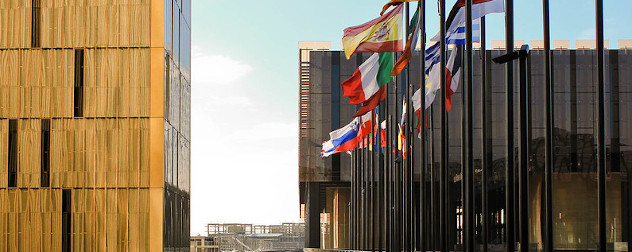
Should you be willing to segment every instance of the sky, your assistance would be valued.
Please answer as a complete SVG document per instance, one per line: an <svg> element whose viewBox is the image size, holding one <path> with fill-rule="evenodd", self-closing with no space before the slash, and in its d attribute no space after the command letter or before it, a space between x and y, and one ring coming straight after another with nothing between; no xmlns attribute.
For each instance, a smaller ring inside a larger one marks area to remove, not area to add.
<svg viewBox="0 0 632 252"><path fill-rule="evenodd" d="M331 41L334 50L339 50L343 28L363 23L377 17L385 0L321 0L317 1L285 0L258 1L248 0L201 0L192 2L192 106L191 201L191 235L205 235L205 224L232 222L262 224L276 224L299 221L298 161L298 41ZM551 7L551 40L569 40L572 49L576 39L595 39L595 21L594 0L552 0ZM632 0L604 0L605 36L611 48L618 48L617 39L632 39L632 17L629 13ZM515 40L542 40L542 1L530 0L515 0ZM504 14L492 14L487 17L487 40L504 40ZM438 31L437 1L427 1L427 37L433 37ZM448 10L456 0L446 0Z"/></svg>

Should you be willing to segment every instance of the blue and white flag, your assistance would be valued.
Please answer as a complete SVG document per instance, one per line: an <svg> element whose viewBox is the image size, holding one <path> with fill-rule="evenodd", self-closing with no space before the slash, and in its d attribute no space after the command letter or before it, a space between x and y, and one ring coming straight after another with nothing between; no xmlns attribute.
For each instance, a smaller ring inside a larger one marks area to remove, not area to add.
<svg viewBox="0 0 632 252"><path fill-rule="evenodd" d="M433 45L426 49L425 64L426 83L425 102L426 108L430 106L434 100L436 92L440 88L440 82L441 74L446 74L447 85L451 88L446 90L446 94L450 94L456 91L458 86L461 57L462 45L465 45L465 14L464 1L461 0L455 4L448 18L446 33L446 44L453 45L445 70L434 67L440 63L440 34L438 34L430 41L436 41ZM472 42L480 42L481 32L480 18L491 13L495 13L504 12L504 4L503 0L474 0L472 7ZM414 102L421 102L417 101L413 98Z"/></svg>

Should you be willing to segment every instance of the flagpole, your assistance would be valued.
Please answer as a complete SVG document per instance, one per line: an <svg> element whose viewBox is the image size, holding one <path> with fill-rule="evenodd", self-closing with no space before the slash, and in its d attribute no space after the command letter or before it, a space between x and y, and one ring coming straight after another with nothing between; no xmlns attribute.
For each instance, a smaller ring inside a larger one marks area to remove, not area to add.
<svg viewBox="0 0 632 252"><path fill-rule="evenodd" d="M369 182L370 184L369 175L370 160L368 148L366 148L368 144L368 139L369 138L365 137L365 151L364 149L365 155L365 165L363 166L364 172L363 171L364 181L363 195L364 201L364 206L363 210L364 214L364 232L363 230L364 237L363 246L363 250L370 250L369 242L370 238L370 215L369 211L370 205L370 193Z"/></svg>
<svg viewBox="0 0 632 252"><path fill-rule="evenodd" d="M430 216L429 214L430 222L430 228L429 239L430 245L432 252L437 251L438 243L438 225L436 217L436 209L438 204L437 189L437 178L435 166L435 146L434 115L434 104L431 104L429 110L429 136L430 134L429 150L428 148L430 159L430 180L431 184L430 189ZM421 100L425 100L425 96L424 98Z"/></svg>
<svg viewBox="0 0 632 252"><path fill-rule="evenodd" d="M378 214L379 236L378 247L380 251L384 250L385 252L386 248L384 246L384 234L386 229L382 223L384 222L384 218L385 208L383 203L385 198L384 195L385 191L384 176L384 159L382 154L381 139L382 136L381 131L381 126L379 118L379 114L383 114L380 111L374 123L377 125L376 134L376 150L378 157L378 189L378 203L375 205L379 205ZM383 110L381 105L377 111Z"/></svg>
<svg viewBox="0 0 632 252"><path fill-rule="evenodd" d="M505 176L506 174L506 188L505 192L506 196L506 204L505 219L506 223L505 227L506 241L506 252L515 252L515 231L514 220L515 216L514 211L514 142L514 128L513 89L513 61L509 61L505 63L506 71L506 107L507 129L506 149L507 153ZM505 24L506 28L505 35L506 36L505 43L506 54L512 53L514 49L513 10L513 0L506 0L506 16Z"/></svg>
<svg viewBox="0 0 632 252"><path fill-rule="evenodd" d="M520 252L527 252L529 245L528 219L529 215L528 206L528 199L529 195L528 190L528 169L529 163L528 159L529 155L528 139L528 128L529 106L528 93L529 87L527 81L527 69L528 45L523 45L520 51L519 64L519 101L520 105L519 114L520 115L519 122L519 139L520 147L518 180L519 186L518 190L519 192L519 222Z"/></svg>
<svg viewBox="0 0 632 252"><path fill-rule="evenodd" d="M358 224L359 223L358 216L359 203L358 198L358 168L360 160L360 152L358 147L355 151L355 161L353 177L352 179L353 183L353 200L354 204L353 211L353 222L352 224L354 232L351 246L357 249L357 243L358 235L357 235L359 231Z"/></svg>
<svg viewBox="0 0 632 252"><path fill-rule="evenodd" d="M355 231L353 227L354 219L354 208L355 204L354 199L354 179L356 155L357 145L355 149L351 151L352 155L351 160L351 185L350 202L349 213L350 225L349 229L350 231L349 236L349 240L350 248L353 249L353 239L354 233Z"/></svg>
<svg viewBox="0 0 632 252"><path fill-rule="evenodd" d="M419 227L420 251L427 251L426 236L427 232L426 217L427 212L426 199L425 181L426 165L426 158L425 124L425 1L418 0L419 12L419 19L421 31L420 36L420 41L421 45L420 52L420 82L421 96L420 119L419 117L420 125L420 133L421 137L420 142L421 152L420 173L420 202Z"/></svg>
<svg viewBox="0 0 632 252"><path fill-rule="evenodd" d="M369 150L371 157L371 168L370 172L371 190L371 209L370 207L371 213L371 247L372 251L376 251L376 230L377 228L375 220L376 220L376 202L375 197L377 188L375 176L376 173L375 168L376 164L375 147L374 145L375 141L375 136L374 123L375 109L370 111L371 115L371 132L369 144L371 146Z"/></svg>
<svg viewBox="0 0 632 252"><path fill-rule="evenodd" d="M393 193L393 201L394 209L393 213L394 235L394 245L393 249L396 251L401 251L401 241L402 237L400 215L400 169L397 163L397 156L399 153L398 147L394 146L393 162L392 167L394 188ZM394 93L394 116L390 115L397 119L399 114L398 110L399 102L399 94L398 96L400 78L395 78ZM399 127L396 127L397 123L394 118L394 120L390 120L392 125L390 132L395 140L398 136L398 131ZM394 55L398 55L395 52Z"/></svg>
<svg viewBox="0 0 632 252"><path fill-rule="evenodd" d="M464 204L465 236L465 251L474 251L474 215L473 174L474 170L473 163L473 147L472 140L473 130L472 103L473 73L472 69L473 65L472 56L472 0L466 0L465 13L466 42L465 49L465 78L463 90L464 103L463 110L465 114L465 135L464 140L465 146L464 183L465 192L464 199Z"/></svg>
<svg viewBox="0 0 632 252"><path fill-rule="evenodd" d="M350 248L354 249L353 240L354 242L355 227L354 229L355 221L355 203L356 205L355 198L355 173L357 158L357 153L358 145L356 145L356 148L352 150L351 167L351 178L350 209L349 213L350 217L350 231L349 240Z"/></svg>
<svg viewBox="0 0 632 252"><path fill-rule="evenodd" d="M447 228L448 218L447 210L448 202L447 186L448 174L448 164L447 155L448 151L447 130L446 93L446 77L443 72L446 66L446 45L445 8L445 0L439 0L440 32L440 73L441 107L440 115L441 127L441 149L440 188L440 195L439 199L440 205L440 209L439 213L440 217L439 223L440 239L440 244L439 248L444 252L448 252L448 226Z"/></svg>
<svg viewBox="0 0 632 252"><path fill-rule="evenodd" d="M386 92L384 103L384 118L386 122L386 127L384 132L385 138L385 151L384 155L385 163L384 171L385 175L385 216L386 238L386 251L388 252L392 251L392 240L393 236L391 208L392 191L391 174L391 150L389 142L390 141L390 137L388 124L390 120L389 115L389 97L388 82L385 86L385 94Z"/></svg>
<svg viewBox="0 0 632 252"><path fill-rule="evenodd" d="M366 140L367 144L366 145L366 157L367 161L366 170L366 188L365 192L366 196L365 195L366 201L366 231L367 235L366 246L365 250L371 250L372 248L371 244L372 234L372 217L371 212L372 206L372 202L371 198L372 194L371 189L372 191L372 180L371 176L372 172L371 167L372 169L372 151L368 148L369 144L369 138L367 135Z"/></svg>
<svg viewBox="0 0 632 252"><path fill-rule="evenodd" d="M481 220L482 228L482 242L483 252L488 252L488 232L489 222L487 186L488 182L488 172L491 162L489 162L489 146L488 135L489 137L488 117L487 113L488 109L487 96L488 98L487 77L486 40L485 16L483 16L480 23L481 29L481 36L480 40L481 50L481 114L482 144L482 188L481 196L482 206L482 216Z"/></svg>
<svg viewBox="0 0 632 252"><path fill-rule="evenodd" d="M368 138L364 137L364 163L362 175L364 180L362 193L363 191L362 198L364 201L364 207L361 209L364 215L364 219L362 220L364 227L363 233L364 241L362 242L362 246L364 250L369 250L369 217L369 210L368 212L369 206L369 166L370 168L369 160L370 162L368 148L366 148L367 144L367 139Z"/></svg>
<svg viewBox="0 0 632 252"><path fill-rule="evenodd" d="M376 231L377 227L375 222L376 218L376 202L375 198L376 194L377 186L375 183L377 182L375 178L376 173L375 168L376 164L375 147L374 145L375 141L374 120L375 122L375 108L370 111L371 115L371 130L370 139L369 143L371 147L370 147L369 151L371 155L371 170L370 174L371 188L371 209L370 207L371 215L371 235L372 233L371 242L371 248L374 252L376 248Z"/></svg>
<svg viewBox="0 0 632 252"><path fill-rule="evenodd" d="M411 251L410 241L411 243L411 233L412 219L410 214L412 211L411 202L409 199L411 191L409 189L409 178L408 174L411 167L409 164L410 159L406 158L408 151L408 142L402 144L402 167L402 188L404 189L402 194L403 198L402 205L403 214L402 218L403 220L402 224L404 232L403 235L403 245L404 251ZM408 137L408 123L407 119L408 115L409 89L410 78L409 67L407 64L406 69L406 73L405 82L403 82L404 89L405 87L403 101L407 106L402 108L402 115L405 115L404 122L407 125L400 125L404 138L402 141ZM407 1L405 4L406 13L405 24L405 34L408 33L410 26L410 15L409 4ZM408 41L409 37L405 36ZM411 55L413 49L411 49Z"/></svg>
<svg viewBox="0 0 632 252"><path fill-rule="evenodd" d="M552 196L552 183L553 161L553 126L552 115L554 108L552 100L553 86L552 88L551 63L550 33L549 30L550 26L549 13L549 0L543 0L543 22L544 44L545 67L544 71L545 83L545 129L545 169L544 173L545 205L545 227L543 230L544 251L549 252L553 252L553 229Z"/></svg>
<svg viewBox="0 0 632 252"><path fill-rule="evenodd" d="M358 175L359 179L359 200L360 198L359 211L360 211L359 216L360 216L359 221L360 228L359 245L360 249L364 250L364 248L365 220L364 210L366 206L365 207L364 192L364 177L365 155L364 148L361 148L360 151L361 155L360 156L360 163ZM361 146L364 146L364 137L361 140Z"/></svg>
<svg viewBox="0 0 632 252"><path fill-rule="evenodd" d="M606 251L606 177L606 162L607 162L605 154L606 150L605 145L605 101L604 56L603 8L603 0L595 0L596 10L596 36L598 69L597 90L597 114L598 118L597 139L597 165L598 179L599 229L599 251Z"/></svg>

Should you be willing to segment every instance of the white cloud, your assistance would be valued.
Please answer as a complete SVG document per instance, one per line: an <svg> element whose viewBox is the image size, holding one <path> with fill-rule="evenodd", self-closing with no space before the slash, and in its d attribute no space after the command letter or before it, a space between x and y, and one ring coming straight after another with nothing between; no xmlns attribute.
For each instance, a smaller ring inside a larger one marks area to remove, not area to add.
<svg viewBox="0 0 632 252"><path fill-rule="evenodd" d="M585 40L594 40L596 35L596 29L594 28L589 28L581 31L578 37L578 39Z"/></svg>
<svg viewBox="0 0 632 252"><path fill-rule="evenodd" d="M298 133L298 123L292 123L270 122L258 123L254 122L253 124L244 125L245 129L234 132L228 137L235 140L258 141L271 140L278 139L289 138L293 139L297 137Z"/></svg>
<svg viewBox="0 0 632 252"><path fill-rule="evenodd" d="M198 46L193 46L192 59L192 82L216 85L223 85L232 84L246 76L252 72L254 68L248 64L234 59L229 56L218 54L210 54L204 51Z"/></svg>

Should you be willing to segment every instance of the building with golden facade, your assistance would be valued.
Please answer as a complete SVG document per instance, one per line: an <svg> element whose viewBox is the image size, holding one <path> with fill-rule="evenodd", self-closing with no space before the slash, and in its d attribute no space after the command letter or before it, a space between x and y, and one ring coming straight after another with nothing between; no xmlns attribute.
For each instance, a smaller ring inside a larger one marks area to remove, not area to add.
<svg viewBox="0 0 632 252"><path fill-rule="evenodd" d="M189 249L190 163L190 66L191 0L1 0L0 5L0 251L184 251Z"/></svg>

